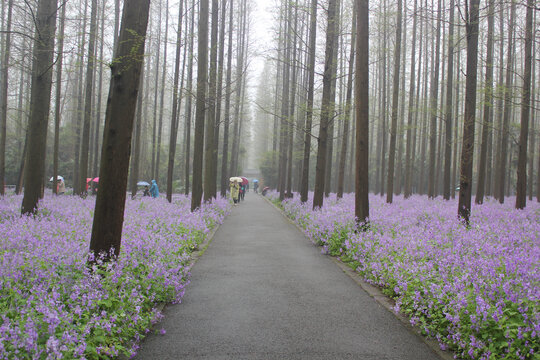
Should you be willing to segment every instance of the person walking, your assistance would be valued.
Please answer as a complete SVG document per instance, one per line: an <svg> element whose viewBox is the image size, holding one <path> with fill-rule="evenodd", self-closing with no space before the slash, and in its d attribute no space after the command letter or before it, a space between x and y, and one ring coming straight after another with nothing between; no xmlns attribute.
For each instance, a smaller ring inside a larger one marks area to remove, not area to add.
<svg viewBox="0 0 540 360"><path fill-rule="evenodd" d="M235 180L230 182L230 191L231 197L233 201L234 205L237 205L239 201L239 189L240 187L237 180Z"/></svg>
<svg viewBox="0 0 540 360"><path fill-rule="evenodd" d="M151 183L150 194L152 197L153 198L158 198L159 196L159 189L156 180L152 180Z"/></svg>

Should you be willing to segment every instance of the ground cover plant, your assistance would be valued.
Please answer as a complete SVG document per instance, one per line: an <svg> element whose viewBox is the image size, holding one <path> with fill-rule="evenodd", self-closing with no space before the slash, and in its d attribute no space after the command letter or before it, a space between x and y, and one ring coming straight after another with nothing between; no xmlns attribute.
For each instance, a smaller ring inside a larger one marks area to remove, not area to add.
<svg viewBox="0 0 540 360"><path fill-rule="evenodd" d="M339 257L351 265L369 282L382 288L385 293L395 299L395 309L408 315L412 324L418 326L424 333L437 339L441 347L453 350L458 358L471 359L540 359L540 204L531 201L525 210L514 210L514 199L510 198L504 205L489 199L482 205L473 207L470 227L466 228L456 217L457 202L416 196L407 199L396 197L393 204L386 204L380 196L370 195L371 228L366 232L354 232L354 195L350 194L338 202L334 196L326 199L322 210L312 211L312 201L301 204L298 197L286 200L279 204L288 216L296 222L310 239L323 247L323 251ZM276 202L278 194L274 193L270 197Z"/></svg>
<svg viewBox="0 0 540 360"><path fill-rule="evenodd" d="M47 195L41 203L38 215L34 218L20 215L21 196L7 196L0 201L0 359L48 359L71 358L101 359L114 358L120 355L130 356L136 352L138 342L161 317L158 305L165 302L179 302L189 281L189 258L191 253L223 219L229 208L228 201L219 199L212 204L206 204L197 212L191 214L189 197L175 196L171 205L164 199L145 198L127 201L120 257L102 266L94 265L93 269L86 266L95 198L82 199L78 197Z"/></svg>

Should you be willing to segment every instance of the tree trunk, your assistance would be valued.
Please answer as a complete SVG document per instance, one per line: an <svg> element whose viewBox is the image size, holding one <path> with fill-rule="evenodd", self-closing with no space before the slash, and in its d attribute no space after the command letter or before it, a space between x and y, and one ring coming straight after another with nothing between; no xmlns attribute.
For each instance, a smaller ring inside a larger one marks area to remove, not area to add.
<svg viewBox="0 0 540 360"><path fill-rule="evenodd" d="M216 122L214 138L215 145L215 149L213 157L213 170L216 177L216 187L217 187L218 167L218 154L220 133L221 113L222 103L223 81L224 52L225 44L225 29L227 13L226 8L227 1L223 0L222 3L221 17L219 41L218 40L219 48L218 70L217 93L216 100L217 98L215 121ZM220 182L221 193L224 198L227 193L223 194L223 187L227 188L227 183L223 184L223 178ZM217 195L217 188L213 190L216 197Z"/></svg>
<svg viewBox="0 0 540 360"><path fill-rule="evenodd" d="M95 159L92 172L94 174L98 174L98 167L100 155L99 146L100 131L102 102L103 64L104 33L105 25L104 21L105 19L105 12L106 4L104 3L102 7L101 18L101 39L99 61L99 74L97 95L96 116L96 123L94 139Z"/></svg>
<svg viewBox="0 0 540 360"><path fill-rule="evenodd" d="M31 103L28 131L29 132L28 143L27 164L24 176L25 190L21 210L21 214L36 214L45 171L44 156L46 149L47 132L52 82L52 74L54 51L54 41L56 25L57 0L39 0L35 21L36 27L33 53Z"/></svg>
<svg viewBox="0 0 540 360"><path fill-rule="evenodd" d="M216 89L217 61L218 33L219 5L217 0L212 0L211 40L210 53L209 89L208 100L208 112L206 120L206 136L204 153L205 153L204 163L205 168L204 187L204 202L211 202L216 196L216 181L217 173L214 172L214 154L218 148L215 142L215 127L217 123L215 118L216 112Z"/></svg>
<svg viewBox="0 0 540 360"><path fill-rule="evenodd" d="M451 174L452 152L452 141L453 119L452 109L453 107L453 96L454 60L454 44L456 40L454 36L454 15L455 5L454 0L451 0L450 5L449 25L448 36L448 64L447 77L446 100L445 128L444 163L443 197L446 201L450 199L451 191Z"/></svg>
<svg viewBox="0 0 540 360"><path fill-rule="evenodd" d="M405 176L404 197L408 199L412 193L411 183L412 171L411 157L414 152L413 143L413 117L414 103L418 98L414 98L415 88L415 65L416 45L417 23L417 0L415 0L413 14L413 32L411 54L410 80L409 87L409 102L407 124L406 154L405 163ZM419 60L421 60L421 56L419 56Z"/></svg>
<svg viewBox="0 0 540 360"><path fill-rule="evenodd" d="M178 127L178 109L180 108L181 100L181 96L179 102L179 93L181 90L179 86L181 49L183 9L183 1L180 0L179 4L176 47L175 69L174 74L173 97L170 130L169 152L167 174L167 186L166 197L170 204L172 202L173 182L174 162L176 151L176 147Z"/></svg>
<svg viewBox="0 0 540 360"><path fill-rule="evenodd" d="M141 145L141 132L143 117L142 119L143 98L142 94L144 89L144 59L141 68L141 73L140 77L138 94L136 106L135 127L135 132L134 143L132 149L132 158L130 162L131 167L130 174L130 182L129 186L131 190L131 196L133 200L136 197L137 189L137 184L139 176L140 162L140 157L141 153L140 149Z"/></svg>
<svg viewBox="0 0 540 360"><path fill-rule="evenodd" d="M523 80L523 87L521 107L521 120L520 139L518 145L519 149L517 175L516 204L516 209L523 209L526 205L527 181L526 177L527 157L527 146L531 96L530 95L531 82L532 54L533 25L532 16L534 0L527 0L525 39L525 66Z"/></svg>
<svg viewBox="0 0 540 360"><path fill-rule="evenodd" d="M499 148L499 172L498 170L499 186L498 193L500 204L504 203L505 193L506 170L509 136L510 112L511 108L513 79L514 49L514 26L515 20L516 4L514 0L512 0L511 8L508 43L506 78L506 84L504 92L504 105L501 141Z"/></svg>
<svg viewBox="0 0 540 360"><path fill-rule="evenodd" d="M488 143L492 129L491 113L491 109L493 106L493 43L494 39L493 35L494 15L494 0L489 0L488 17L487 52L486 67L485 82L486 80L485 89L483 123L482 134L480 158L479 162L477 191L475 201L476 204L482 204L485 193L486 177L487 153Z"/></svg>
<svg viewBox="0 0 540 360"><path fill-rule="evenodd" d="M466 9L466 27L467 49L467 68L464 117L463 141L461 157L460 186L458 211L458 215L468 226L470 221L472 186L472 177L474 146L475 119L476 105L477 69L479 14L479 0L470 0L469 5Z"/></svg>
<svg viewBox="0 0 540 360"><path fill-rule="evenodd" d="M332 119L334 108L334 101L332 98L332 83L335 72L336 63L334 61L334 51L336 51L335 36L338 26L338 17L337 10L339 7L339 0L330 0L328 7L328 25L326 37L325 64L323 78L323 89L321 109L319 137L318 138L318 146L315 181L315 187L313 203L313 209L317 209L323 206L324 197L327 156L328 128Z"/></svg>
<svg viewBox="0 0 540 360"><path fill-rule="evenodd" d="M351 37L351 45L349 57L349 63L346 95L344 121L343 130L343 137L340 154L339 163L338 181L337 198L342 198L344 190L345 167L347 152L351 110L352 102L352 95L353 77L355 54L356 31L357 9L357 3L355 2L353 6Z"/></svg>
<svg viewBox="0 0 540 360"><path fill-rule="evenodd" d="M97 5L97 0L92 0L91 8L90 31L89 36L88 53L86 77L85 101L83 127L81 154L79 162L79 174L80 184L79 193L81 194L85 193L86 181L88 173L89 152L90 134L90 126L92 110L93 89L94 81L94 51L96 39Z"/></svg>
<svg viewBox="0 0 540 360"><path fill-rule="evenodd" d="M306 110L306 116L304 141L303 160L300 195L301 195L301 202L303 203L307 202L309 185L309 167L311 148L311 136L313 112L314 84L315 52L316 45L317 11L317 0L311 0L310 17L309 44L309 51L307 64L308 78L308 86Z"/></svg>
<svg viewBox="0 0 540 360"><path fill-rule="evenodd" d="M192 107L192 90L193 68L193 54L194 32L195 6L195 0L192 0L191 8L192 10L191 17L190 32L189 55L189 61L187 77L187 92L188 96L186 100L185 121L185 132L186 136L185 147L185 195L189 195L190 185L190 161L191 139L191 129Z"/></svg>
<svg viewBox="0 0 540 360"><path fill-rule="evenodd" d="M291 5L289 2L285 2L285 8L286 16L285 20L284 41L284 48L285 54L282 61L283 71L282 92L280 118L280 129L279 154L278 189L280 202L285 198L286 176L286 169L288 151L287 148L288 141L287 143L289 108L289 97L290 75L290 51L291 53L290 39L292 31L290 30L292 19Z"/></svg>
<svg viewBox="0 0 540 360"><path fill-rule="evenodd" d="M232 66L232 46L233 24L233 18L234 0L230 0L230 5L229 22L228 39L227 64L225 99L224 128L222 156L221 181L221 195L225 198L229 181L228 163L229 141L230 107L231 88Z"/></svg>
<svg viewBox="0 0 540 360"><path fill-rule="evenodd" d="M203 170L204 134L206 106L206 86L207 80L208 50L208 27L209 5L209 0L200 0L199 5L198 38L197 86L195 129L193 169L193 187L191 203L191 210L192 212L200 208L202 198Z"/></svg>
<svg viewBox="0 0 540 360"><path fill-rule="evenodd" d="M161 16L162 11L161 6L162 2L159 2L160 6L159 7L158 24L157 43L154 80L155 80L154 91L153 121L152 132L152 147L151 170L151 177L155 178L156 160L156 154L157 150L156 146L157 134L157 123L158 97L159 99L158 92L160 79L159 74L161 39L161 25L162 21ZM168 32L168 11L169 5L168 0L166 2L166 18L165 22L166 28L166 32ZM167 47L168 42L166 37L165 44L165 50ZM166 64L165 61L163 65L164 71L166 68ZM162 89L166 88L164 82L162 85ZM164 98L163 93L160 99Z"/></svg>
<svg viewBox="0 0 540 360"><path fill-rule="evenodd" d="M166 12L165 35L165 42L163 62L162 83L160 98L160 110L158 122L156 152L156 161L154 173L154 179L158 182L160 178L159 173L160 172L162 133L163 124L164 108L165 88L167 73L167 60L168 26L168 11Z"/></svg>
<svg viewBox="0 0 540 360"><path fill-rule="evenodd" d="M9 70L11 39L11 29L13 5L13 0L9 0L8 7L7 23L5 28L6 30L3 52L1 82L0 95L1 93L0 102L0 195L5 196L5 159L7 127L7 112L8 92Z"/></svg>
<svg viewBox="0 0 540 360"><path fill-rule="evenodd" d="M111 66L111 80L106 113L100 170L100 189L97 195L90 247L91 256L88 261L93 262L102 254L106 260L119 255L120 251L126 192L131 140L140 78L144 57L144 41L147 28L150 0L125 0L119 39L114 61Z"/></svg>
<svg viewBox="0 0 540 360"><path fill-rule="evenodd" d="M430 126L430 143L429 166L428 189L428 197L433 198L435 197L435 161L437 153L436 145L438 104L439 67L440 53L440 39L442 22L441 19L441 0L438 0L437 21L436 41L434 65L434 69L432 75L432 81L430 87L431 94L430 97L430 105L429 109L431 117Z"/></svg>
<svg viewBox="0 0 540 360"><path fill-rule="evenodd" d="M357 224L361 228L365 228L369 221L369 200L368 196L369 186L368 182L369 178L369 156L368 152L369 126L369 26L369 0L356 0L357 8L357 31L356 47L357 51L356 70L355 92L356 120L356 161L355 168L356 172L355 185L355 216Z"/></svg>
<svg viewBox="0 0 540 360"><path fill-rule="evenodd" d="M402 1L398 0L397 5L396 37L395 40L394 66L393 83L392 106L391 121L392 119L389 156L387 184L387 195L386 202L391 204L393 200L394 178L394 167L396 147L397 120L398 114L399 82L400 68L402 21Z"/></svg>
<svg viewBox="0 0 540 360"><path fill-rule="evenodd" d="M83 83L84 55L86 43L87 10L88 6L88 0L85 0L82 27L82 33L81 40L79 44L80 53L79 54L79 64L78 62L79 72L77 82L76 81L77 87L77 103L76 112L74 120L75 124L74 158L73 179L73 190L74 194L83 194L81 189L85 190L86 180L81 184L80 177L80 172L81 136L81 127L83 119Z"/></svg>

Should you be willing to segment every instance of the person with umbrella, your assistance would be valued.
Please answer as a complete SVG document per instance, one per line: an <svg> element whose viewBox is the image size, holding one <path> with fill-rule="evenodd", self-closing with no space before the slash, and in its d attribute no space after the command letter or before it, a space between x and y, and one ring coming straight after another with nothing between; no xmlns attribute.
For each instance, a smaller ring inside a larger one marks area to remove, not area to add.
<svg viewBox="0 0 540 360"><path fill-rule="evenodd" d="M239 178L234 177L230 178L230 191L231 197L235 206L236 206L239 201L239 194L240 186L239 184L238 179Z"/></svg>
<svg viewBox="0 0 540 360"><path fill-rule="evenodd" d="M152 180L151 182L152 184L149 191L152 198L156 198L159 197L159 189L156 180Z"/></svg>
<svg viewBox="0 0 540 360"><path fill-rule="evenodd" d="M259 181L258 179L253 179L253 188L255 193L258 193Z"/></svg>

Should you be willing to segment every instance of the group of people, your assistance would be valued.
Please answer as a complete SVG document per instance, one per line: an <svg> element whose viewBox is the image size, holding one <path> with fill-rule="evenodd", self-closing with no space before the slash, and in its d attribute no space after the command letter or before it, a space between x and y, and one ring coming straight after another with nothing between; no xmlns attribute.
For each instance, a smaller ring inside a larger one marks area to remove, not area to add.
<svg viewBox="0 0 540 360"><path fill-rule="evenodd" d="M241 200L244 200L246 191L249 189L249 182L245 183L241 178L237 178L233 177L230 181L230 192L234 205L238 205Z"/></svg>
<svg viewBox="0 0 540 360"><path fill-rule="evenodd" d="M155 198L159 197L159 189L156 180L153 179L151 182L151 186L149 189L148 185L146 185L143 191L143 196L152 196L150 197Z"/></svg>

